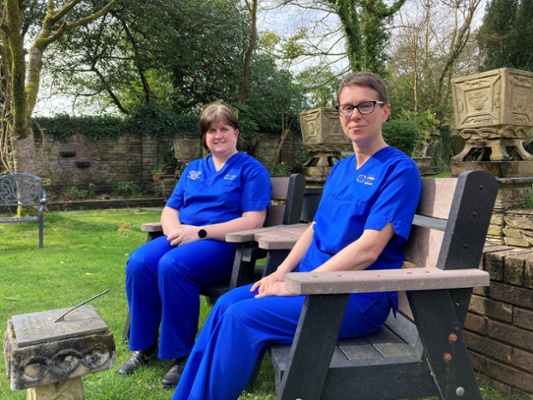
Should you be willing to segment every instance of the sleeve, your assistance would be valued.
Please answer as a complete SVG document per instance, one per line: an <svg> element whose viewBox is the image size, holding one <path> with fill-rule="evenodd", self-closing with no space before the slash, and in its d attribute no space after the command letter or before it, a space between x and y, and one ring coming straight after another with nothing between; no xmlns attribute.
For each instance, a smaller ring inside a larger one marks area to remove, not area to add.
<svg viewBox="0 0 533 400"><path fill-rule="evenodd" d="M259 162L255 161L247 168L242 183L243 187L241 203L242 212L260 211L270 207L270 203L272 187L269 174L265 167Z"/></svg>
<svg viewBox="0 0 533 400"><path fill-rule="evenodd" d="M184 194L186 182L186 178L187 174L190 164L185 168L185 169L181 175L171 195L167 201L165 206L172 208L176 210L181 210L184 204Z"/></svg>
<svg viewBox="0 0 533 400"><path fill-rule="evenodd" d="M376 201L373 205L365 225L364 229L370 229L381 230L390 222L393 226L395 233L405 240L409 239L408 238L412 223L421 195L421 180L418 168L415 163L404 163L400 166L389 170L389 175L380 191Z"/></svg>

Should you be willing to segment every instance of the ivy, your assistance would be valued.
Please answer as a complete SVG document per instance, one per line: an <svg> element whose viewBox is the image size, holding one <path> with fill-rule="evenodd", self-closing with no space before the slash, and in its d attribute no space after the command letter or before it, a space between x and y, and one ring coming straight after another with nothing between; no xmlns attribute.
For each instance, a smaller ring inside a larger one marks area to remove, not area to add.
<svg viewBox="0 0 533 400"><path fill-rule="evenodd" d="M131 132L136 133L149 133L153 135L165 137L172 137L180 133L182 137L190 138L194 138L198 136L198 116L186 115L177 114L166 110L155 104L149 104L135 108L126 119L126 124Z"/></svg>
<svg viewBox="0 0 533 400"><path fill-rule="evenodd" d="M155 105L146 105L135 109L131 114L124 118L110 115L94 116L83 116L77 117L66 114L59 114L53 117L39 117L34 119L34 123L55 139L64 142L76 134L81 134L93 140L108 138L114 139L126 134L145 133L162 137L173 137L178 135L188 138L197 138L198 116L176 114Z"/></svg>
<svg viewBox="0 0 533 400"><path fill-rule="evenodd" d="M123 119L119 117L106 115L102 116L90 116L74 117L67 114L59 114L53 117L40 117L34 119L34 123L37 124L49 135L60 141L65 142L72 136L78 134L82 134L94 140L102 138L116 138L125 133L126 133Z"/></svg>

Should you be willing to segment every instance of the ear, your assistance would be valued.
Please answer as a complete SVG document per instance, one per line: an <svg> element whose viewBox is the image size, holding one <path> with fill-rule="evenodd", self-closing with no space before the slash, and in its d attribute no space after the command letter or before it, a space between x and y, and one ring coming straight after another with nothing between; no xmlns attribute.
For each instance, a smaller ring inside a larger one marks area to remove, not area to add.
<svg viewBox="0 0 533 400"><path fill-rule="evenodd" d="M389 119L391 111L391 107L390 104L387 104L383 106L383 123L384 123Z"/></svg>

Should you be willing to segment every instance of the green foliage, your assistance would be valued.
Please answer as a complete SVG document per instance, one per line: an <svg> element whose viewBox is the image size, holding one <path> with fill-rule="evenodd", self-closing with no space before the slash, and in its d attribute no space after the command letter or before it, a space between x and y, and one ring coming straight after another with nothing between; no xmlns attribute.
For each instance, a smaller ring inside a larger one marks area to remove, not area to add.
<svg viewBox="0 0 533 400"><path fill-rule="evenodd" d="M88 190L80 189L76 187L73 186L66 189L62 192L61 197L63 199L68 201L77 200L82 200L88 198L88 194L89 194Z"/></svg>
<svg viewBox="0 0 533 400"><path fill-rule="evenodd" d="M197 132L198 116L180 115L164 109L160 106L152 103L146 105L137 107L131 114L129 114L125 121L128 130L134 133L149 133L153 135L165 137L172 137L177 135L178 133L184 137L188 137L192 138L197 137Z"/></svg>
<svg viewBox="0 0 533 400"><path fill-rule="evenodd" d="M418 128L418 136L411 154L409 155L420 157L426 156L426 152L430 144L431 134L437 132L437 128L440 123L437 119L434 113L428 112L424 112L404 111L402 114L402 120L411 121L415 122Z"/></svg>
<svg viewBox="0 0 533 400"><path fill-rule="evenodd" d="M180 136L193 138L197 137L198 116L176 114L153 104L139 107L125 118L107 115L99 116L86 116L76 117L65 114L59 114L53 117L39 117L34 120L45 132L61 142L66 142L72 135L81 134L94 140L105 138L116 138L124 134L133 133L148 133L156 136L167 137Z"/></svg>
<svg viewBox="0 0 533 400"><path fill-rule="evenodd" d="M132 181L116 181L113 188L113 197L124 198L139 198L143 196L143 191L142 186Z"/></svg>
<svg viewBox="0 0 533 400"><path fill-rule="evenodd" d="M408 155L411 155L420 136L418 127L415 121L395 120L390 120L382 126L382 130L385 141L390 145L399 149Z"/></svg>
<svg viewBox="0 0 533 400"><path fill-rule="evenodd" d="M119 117L107 115L99 116L86 116L76 117L65 114L58 114L53 117L43 117L35 118L34 122L44 129L45 132L60 141L65 142L72 136L78 134L82 134L92 139L109 138L116 138L125 133L125 128L124 119Z"/></svg>
<svg viewBox="0 0 533 400"><path fill-rule="evenodd" d="M486 71L504 67L515 67L511 62L509 50L509 38L515 22L517 9L519 0L493 0L487 5L482 24L478 32L477 39L480 51L484 58L482 70Z"/></svg>
<svg viewBox="0 0 533 400"><path fill-rule="evenodd" d="M284 162L283 162L276 164L273 168L270 175L275 176L286 177L290 176L291 172L291 167Z"/></svg>

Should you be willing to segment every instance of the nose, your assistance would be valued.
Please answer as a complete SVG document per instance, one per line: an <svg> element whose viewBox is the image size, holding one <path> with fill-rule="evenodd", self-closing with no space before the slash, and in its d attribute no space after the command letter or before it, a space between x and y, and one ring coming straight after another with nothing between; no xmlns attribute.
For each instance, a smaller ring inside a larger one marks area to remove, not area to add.
<svg viewBox="0 0 533 400"><path fill-rule="evenodd" d="M359 119L362 115L359 111L359 109L358 108L354 108L352 114L350 115L350 119Z"/></svg>

